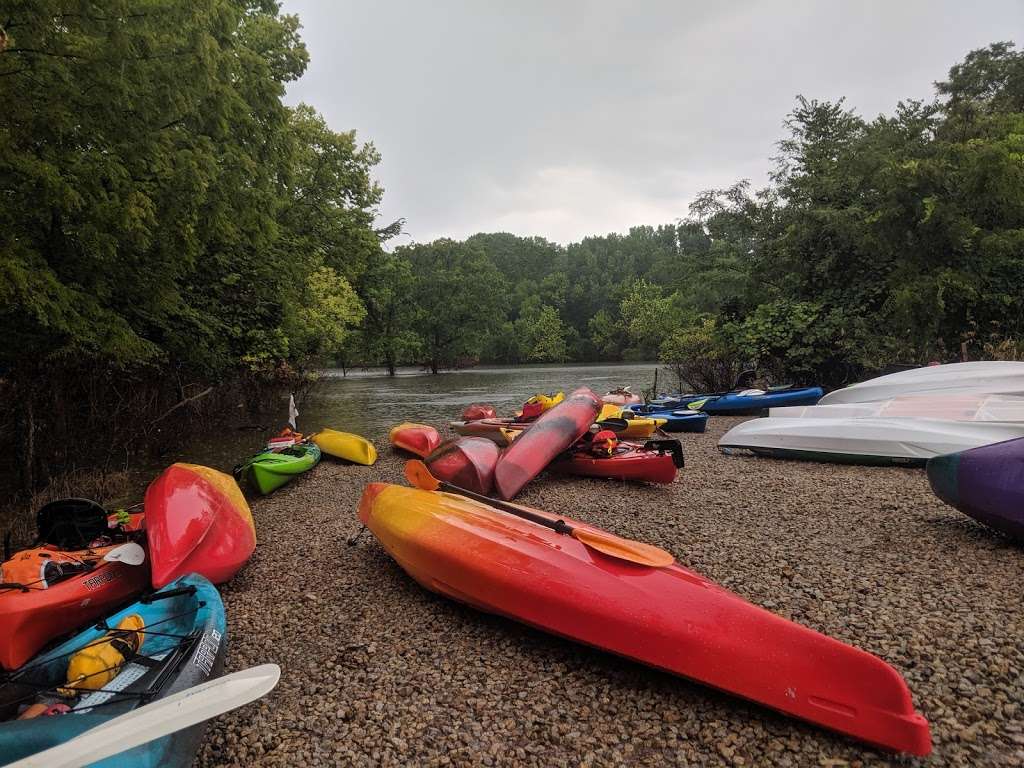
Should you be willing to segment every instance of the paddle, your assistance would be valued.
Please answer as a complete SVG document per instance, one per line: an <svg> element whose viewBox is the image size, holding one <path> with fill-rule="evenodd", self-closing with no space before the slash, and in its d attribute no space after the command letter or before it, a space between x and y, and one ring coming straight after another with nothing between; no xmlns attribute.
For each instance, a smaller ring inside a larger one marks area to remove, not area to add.
<svg viewBox="0 0 1024 768"><path fill-rule="evenodd" d="M413 486L425 490L434 491L438 490L463 496L551 529L561 534L570 536L590 548L612 557L651 567L664 567L674 563L674 557L666 551L652 545L621 538L605 532L572 527L560 519L555 520L521 507L480 495L437 479L431 474L429 469L421 460L411 460L406 463L405 476Z"/></svg>
<svg viewBox="0 0 1024 768"><path fill-rule="evenodd" d="M275 664L264 664L223 676L149 704L117 717L62 744L34 754L10 764L8 768L73 768L93 763L191 726L260 698L274 688L280 677L280 667Z"/></svg>
<svg viewBox="0 0 1024 768"><path fill-rule="evenodd" d="M127 565L136 566L141 565L145 560L145 550L139 544L132 542L128 542L109 551L103 558L104 561L111 562L120 562Z"/></svg>

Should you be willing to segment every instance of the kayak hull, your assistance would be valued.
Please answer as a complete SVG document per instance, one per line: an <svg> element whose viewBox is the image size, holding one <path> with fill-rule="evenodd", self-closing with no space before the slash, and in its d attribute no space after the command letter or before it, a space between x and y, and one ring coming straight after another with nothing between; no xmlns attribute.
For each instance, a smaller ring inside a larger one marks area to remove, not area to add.
<svg viewBox="0 0 1024 768"><path fill-rule="evenodd" d="M50 641L95 619L137 595L149 586L150 576L149 560L138 567L118 562L103 562L102 556L117 545L73 553L77 557L95 559L97 564L89 571L63 580L42 589L34 587L26 591L15 589L0 589L0 669L11 671L23 666ZM16 552L11 561L21 557L37 557L44 548Z"/></svg>
<svg viewBox="0 0 1024 768"><path fill-rule="evenodd" d="M888 418L788 418L771 417L749 420L732 428L719 441L719 447L729 452L735 449L747 449L759 454L785 458L871 465L902 465L923 466L927 460L936 456L1024 436L1024 423L983 423L930 419Z"/></svg>
<svg viewBox="0 0 1024 768"><path fill-rule="evenodd" d="M463 410L462 417L463 421L471 421L489 418L496 418L497 414L494 406L488 403L472 403Z"/></svg>
<svg viewBox="0 0 1024 768"><path fill-rule="evenodd" d="M390 430L389 439L393 446L424 458L438 447L442 441L438 431L433 427L429 425L406 422L395 426Z"/></svg>
<svg viewBox="0 0 1024 768"><path fill-rule="evenodd" d="M256 547L256 532L254 520L248 504L232 477L204 466L178 463L165 470L148 488L145 495L146 525L150 551L152 587L158 589L189 573L198 573L215 584L223 583L231 579L250 559Z"/></svg>
<svg viewBox="0 0 1024 768"><path fill-rule="evenodd" d="M501 454L495 469L494 484L499 495L506 500L514 497L524 485L539 474L554 458L567 449L586 433L594 422L601 408L601 403L592 391L585 387L575 391L567 398L543 414Z"/></svg>
<svg viewBox="0 0 1024 768"><path fill-rule="evenodd" d="M323 429L312 436L312 442L324 453L335 458L367 466L372 465L377 460L377 452L373 443L359 435L331 429Z"/></svg>
<svg viewBox="0 0 1024 768"><path fill-rule="evenodd" d="M1024 543L1024 438L936 457L928 461L927 473L932 489L940 499L987 526L1002 533L1019 542Z"/></svg>
<svg viewBox="0 0 1024 768"><path fill-rule="evenodd" d="M460 437L445 442L424 459L425 463L435 477L443 481L478 494L489 494L493 485L494 472L500 452L498 446L490 440L479 437Z"/></svg>
<svg viewBox="0 0 1024 768"><path fill-rule="evenodd" d="M172 638L144 632L141 654L156 662L152 667L130 662L103 690L125 692L120 698L115 694L103 703L104 693L91 693L70 701L74 708L72 713L32 719L0 722L0 764L5 764L61 744L136 708L143 702L161 699L200 684L222 674L225 658L227 631L224 607L216 589L201 576L191 575L174 582L148 603L138 602L106 618L107 625L112 627L131 614L141 616L146 626L160 624L155 631L179 636ZM200 745L206 725L201 723L92 764L93 768L186 768L191 765ZM50 688L64 681L68 655L88 644L97 642L107 630L91 627L33 660L29 668L13 676L11 685L21 682ZM137 695L148 688L153 694L141 699ZM184 593L160 599L178 589ZM129 675L140 675L133 683ZM188 642L179 641L180 636L188 637Z"/></svg>
<svg viewBox="0 0 1024 768"><path fill-rule="evenodd" d="M641 566L597 553L572 538L462 497L382 484L370 484L360 502L359 515L385 549L405 571L426 588L474 607L704 683L885 748L924 756L931 750L928 723L913 710L910 692L898 672L878 658L757 607L694 572L675 564L662 568ZM584 524L568 520L571 526L596 530Z"/></svg>
<svg viewBox="0 0 1024 768"><path fill-rule="evenodd" d="M548 469L559 473L627 481L637 481L661 484L670 484L675 480L678 468L671 452L661 451L655 448L645 450L644 446L630 443L620 443L612 456L596 456L586 451L574 451L571 456L553 462ZM682 454L680 446L679 453L680 458Z"/></svg>
<svg viewBox="0 0 1024 768"><path fill-rule="evenodd" d="M987 394L1024 395L1024 362L1004 361L976 361L924 367L891 374L862 382L829 393L821 399L820 404L826 405L871 402L914 394Z"/></svg>

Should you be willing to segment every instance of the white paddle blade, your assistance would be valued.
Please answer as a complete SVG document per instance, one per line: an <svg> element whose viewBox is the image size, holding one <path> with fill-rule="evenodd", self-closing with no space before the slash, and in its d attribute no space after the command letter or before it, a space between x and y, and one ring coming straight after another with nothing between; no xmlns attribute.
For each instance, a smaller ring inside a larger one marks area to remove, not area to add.
<svg viewBox="0 0 1024 768"><path fill-rule="evenodd" d="M260 698L275 687L280 677L280 667L275 664L264 664L215 679L144 706L115 718L64 743L10 764L8 768L76 768L96 762L194 725Z"/></svg>
<svg viewBox="0 0 1024 768"><path fill-rule="evenodd" d="M136 566L141 565L145 560L145 551L141 545L133 542L129 542L111 550L104 556L103 560L110 562L120 562L127 565Z"/></svg>

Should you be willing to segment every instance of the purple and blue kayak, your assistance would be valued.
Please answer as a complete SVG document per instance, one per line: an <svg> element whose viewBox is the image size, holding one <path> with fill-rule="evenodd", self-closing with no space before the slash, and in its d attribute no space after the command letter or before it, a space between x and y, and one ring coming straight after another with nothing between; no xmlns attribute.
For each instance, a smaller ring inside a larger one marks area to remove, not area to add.
<svg viewBox="0 0 1024 768"><path fill-rule="evenodd" d="M927 474L933 490L939 498L980 522L1020 542L1024 542L1024 437L931 458L927 464Z"/></svg>

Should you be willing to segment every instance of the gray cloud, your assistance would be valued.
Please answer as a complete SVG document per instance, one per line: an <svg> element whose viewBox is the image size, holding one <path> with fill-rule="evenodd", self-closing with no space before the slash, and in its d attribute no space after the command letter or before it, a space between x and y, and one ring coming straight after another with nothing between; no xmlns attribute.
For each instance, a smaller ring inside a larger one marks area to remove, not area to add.
<svg viewBox="0 0 1024 768"><path fill-rule="evenodd" d="M497 230L541 235L560 242L679 218L698 191L744 178L762 183L796 93L825 100L846 96L848 104L867 117L890 111L901 98L931 98L931 85L968 51L997 40L1022 38L1024 5L1017 0L967 4L952 0L895 2L735 2L716 7L688 2L526 1L498 3L467 0L369 2L285 0L284 11L300 15L312 60L306 75L289 89L289 101L311 103L337 131L355 128L362 139L373 141L384 157L377 173L386 191L380 219L408 218L407 231L418 241Z"/></svg>

